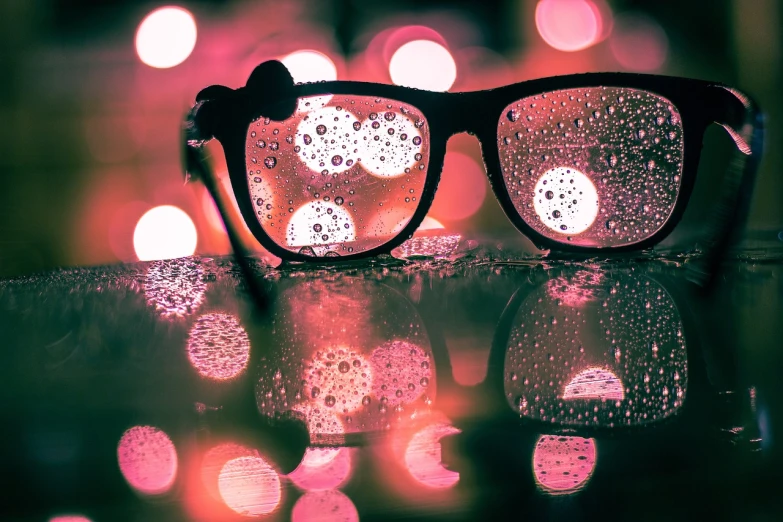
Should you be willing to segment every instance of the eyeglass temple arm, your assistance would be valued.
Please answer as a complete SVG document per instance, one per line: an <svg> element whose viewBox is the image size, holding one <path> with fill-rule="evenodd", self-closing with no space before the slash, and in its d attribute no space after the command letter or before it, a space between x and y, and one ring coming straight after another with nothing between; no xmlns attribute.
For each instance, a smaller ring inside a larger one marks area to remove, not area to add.
<svg viewBox="0 0 783 522"><path fill-rule="evenodd" d="M720 265L729 249L737 243L745 226L752 197L755 180L764 147L764 115L753 100L742 92L723 86L712 86L718 112L714 121L723 127L733 139L740 153L732 163L724 178L722 194L715 210L715 217L712 221L716 227L709 235L709 241L703 262L699 265L690 264L691 278L697 280L705 290L709 290L715 281Z"/></svg>
<svg viewBox="0 0 783 522"><path fill-rule="evenodd" d="M198 180L202 182L215 202L229 239L235 260L241 271L249 292L258 310L262 312L266 311L269 305L269 299L267 294L258 282L256 274L248 261L249 254L244 247L237 231L229 217L227 200L223 196L216 177L207 156L205 146L215 135L208 130L209 112L215 108L210 106L210 100L199 100L189 112L184 121L182 129L182 159L185 177L185 181Z"/></svg>

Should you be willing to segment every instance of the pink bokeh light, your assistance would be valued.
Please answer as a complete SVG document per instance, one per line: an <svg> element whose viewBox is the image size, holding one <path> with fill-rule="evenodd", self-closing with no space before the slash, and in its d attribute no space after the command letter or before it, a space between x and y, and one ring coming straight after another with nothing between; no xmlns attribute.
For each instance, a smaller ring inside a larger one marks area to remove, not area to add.
<svg viewBox="0 0 783 522"><path fill-rule="evenodd" d="M328 491L309 492L298 499L292 510L291 522L359 522L359 516L356 508L351 500L344 494L335 490Z"/></svg>
<svg viewBox="0 0 783 522"><path fill-rule="evenodd" d="M536 7L535 14L536 27L543 40L552 47L559 50L571 52L581 50L591 46L599 40L602 31L601 12L590 0L540 0Z"/></svg>
<svg viewBox="0 0 783 522"><path fill-rule="evenodd" d="M218 488L221 496L228 507L240 515L254 517L271 513L277 509L282 497L281 485L278 473L261 456L243 456L228 461L221 470L218 479Z"/></svg>
<svg viewBox="0 0 783 522"><path fill-rule="evenodd" d="M415 480L426 487L436 489L444 489L452 487L459 481L459 473L444 468L441 462L441 449L440 439L445 436L460 433L460 430L447 423L436 423L423 428L412 437L406 448L404 458L407 469Z"/></svg>
<svg viewBox="0 0 783 522"><path fill-rule="evenodd" d="M127 430L120 439L117 451L119 467L123 476L130 486L138 492L147 495L159 495L167 492L173 484L177 475L178 461L175 447L168 435L160 429L150 426L136 426Z"/></svg>
<svg viewBox="0 0 783 522"><path fill-rule="evenodd" d="M583 488L591 476L596 464L597 458L595 440L576 437L542 435L536 444L533 459L533 468L536 481L543 490L551 494L568 494L573 493Z"/></svg>
<svg viewBox="0 0 783 522"><path fill-rule="evenodd" d="M350 476L352 469L351 448L342 447L340 448L308 448L300 464L293 472L289 473L288 478L299 488L306 491L317 491L335 489L344 484Z"/></svg>

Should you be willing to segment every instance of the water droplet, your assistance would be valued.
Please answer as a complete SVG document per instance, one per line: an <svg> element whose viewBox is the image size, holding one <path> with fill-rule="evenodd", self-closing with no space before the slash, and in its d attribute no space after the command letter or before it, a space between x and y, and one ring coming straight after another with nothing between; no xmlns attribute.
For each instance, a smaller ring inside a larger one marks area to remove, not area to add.
<svg viewBox="0 0 783 522"><path fill-rule="evenodd" d="M303 141L305 144L306 145L310 145L312 141L312 139L310 135L306 134L304 135L303 136Z"/></svg>
<svg viewBox="0 0 783 522"><path fill-rule="evenodd" d="M412 141L414 145L420 145L422 142L422 140L420 136L415 136Z"/></svg>
<svg viewBox="0 0 783 522"><path fill-rule="evenodd" d="M508 111L506 115L508 120L512 122L516 122L518 120L519 116L519 115L518 111L512 109Z"/></svg>
<svg viewBox="0 0 783 522"><path fill-rule="evenodd" d="M365 395L362 399L362 403L365 407L366 406L370 405L371 401L371 400L370 396Z"/></svg>
<svg viewBox="0 0 783 522"><path fill-rule="evenodd" d="M266 146L266 142L262 140L260 140L256 142L256 146L259 148L265 148Z"/></svg>
<svg viewBox="0 0 783 522"><path fill-rule="evenodd" d="M553 191L546 191L545 194L546 199L548 199L550 200L554 198L554 194Z"/></svg>
<svg viewBox="0 0 783 522"><path fill-rule="evenodd" d="M265 165L268 169L272 169L276 166L277 162L277 161L276 157L272 156L268 157L263 161Z"/></svg>
<svg viewBox="0 0 783 522"><path fill-rule="evenodd" d="M279 143L275 141L276 142L270 142L269 145L269 149L273 151L277 151L279 148Z"/></svg>
<svg viewBox="0 0 783 522"><path fill-rule="evenodd" d="M582 127L584 123L582 119L578 118L574 121L574 125L578 128L580 128Z"/></svg>
<svg viewBox="0 0 783 522"><path fill-rule="evenodd" d="M346 373L349 371L350 367L349 363L346 361L341 361L338 366L338 370L342 373Z"/></svg>
<svg viewBox="0 0 783 522"><path fill-rule="evenodd" d="M313 225L313 230L316 232L321 232L322 230L322 225L317 223Z"/></svg>
<svg viewBox="0 0 783 522"><path fill-rule="evenodd" d="M427 387L429 383L429 379L426 377L422 377L420 380L420 385L423 387Z"/></svg>
<svg viewBox="0 0 783 522"><path fill-rule="evenodd" d="M324 404L328 407L333 407L336 403L336 399L335 397L331 395L327 395L324 399Z"/></svg>
<svg viewBox="0 0 783 522"><path fill-rule="evenodd" d="M561 217L561 212L558 210L554 210L552 213L553 218L555 218L556 219Z"/></svg>
<svg viewBox="0 0 783 522"><path fill-rule="evenodd" d="M320 388L316 387L313 387L311 390L311 397L313 398L317 398L320 394Z"/></svg>
<svg viewBox="0 0 783 522"><path fill-rule="evenodd" d="M331 162L334 166L338 166L342 164L343 160L342 156L338 155L336 155L332 157Z"/></svg>
<svg viewBox="0 0 783 522"><path fill-rule="evenodd" d="M336 205L340 206L343 205L344 201L344 200L341 196L337 196L334 201Z"/></svg>
<svg viewBox="0 0 783 522"><path fill-rule="evenodd" d="M389 111L384 114L384 119L387 121L392 121L395 119L396 115L394 112L390 111Z"/></svg>

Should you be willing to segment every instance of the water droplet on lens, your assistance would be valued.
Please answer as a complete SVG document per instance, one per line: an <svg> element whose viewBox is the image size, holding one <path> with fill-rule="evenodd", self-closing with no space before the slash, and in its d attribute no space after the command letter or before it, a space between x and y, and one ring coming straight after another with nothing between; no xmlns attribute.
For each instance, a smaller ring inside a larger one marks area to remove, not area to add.
<svg viewBox="0 0 783 522"><path fill-rule="evenodd" d="M341 361L338 366L338 370L342 373L346 373L349 371L350 367L349 363L345 361Z"/></svg>
<svg viewBox="0 0 783 522"><path fill-rule="evenodd" d="M574 121L574 125L578 128L581 128L583 125L583 120L579 118L578 118Z"/></svg>
<svg viewBox="0 0 783 522"><path fill-rule="evenodd" d="M320 388L316 387L313 387L311 390L311 397L313 398L317 398L320 394Z"/></svg>
<svg viewBox="0 0 783 522"><path fill-rule="evenodd" d="M514 110L509 110L506 115L509 121L514 122L518 121L519 115L518 111Z"/></svg>
<svg viewBox="0 0 783 522"><path fill-rule="evenodd" d="M336 399L335 397L331 395L327 395L324 399L324 404L328 407L333 407L336 403Z"/></svg>
<svg viewBox="0 0 783 522"><path fill-rule="evenodd" d="M257 141L256 145L258 148L262 148L266 147L266 142L262 140L258 140L260 141Z"/></svg>
<svg viewBox="0 0 783 522"><path fill-rule="evenodd" d="M554 193L551 191L546 191L545 195L546 199L548 199L550 200L554 198Z"/></svg>
<svg viewBox="0 0 783 522"><path fill-rule="evenodd" d="M552 213L553 218L555 218L556 219L561 217L561 212L558 210L554 210Z"/></svg>
<svg viewBox="0 0 783 522"><path fill-rule="evenodd" d="M429 383L429 379L426 377L422 377L420 380L420 385L423 387L427 387Z"/></svg>
<svg viewBox="0 0 783 522"><path fill-rule="evenodd" d="M322 228L322 225L317 223L313 225L313 230L316 232L321 232Z"/></svg>
<svg viewBox="0 0 783 522"><path fill-rule="evenodd" d="M385 120L389 121L393 121L395 119L396 115L394 112L390 111L389 111L384 114L384 116Z"/></svg>
<svg viewBox="0 0 783 522"><path fill-rule="evenodd" d="M371 398L369 396L365 395L362 399L362 403L364 406L368 406L371 402Z"/></svg>
<svg viewBox="0 0 783 522"><path fill-rule="evenodd" d="M327 129L325 125L321 124L316 127L316 133L319 135L323 135L325 134Z"/></svg>
<svg viewBox="0 0 783 522"><path fill-rule="evenodd" d="M342 197L338 196L337 196L334 201L338 206L342 205L344 203L344 199Z"/></svg>
<svg viewBox="0 0 783 522"><path fill-rule="evenodd" d="M277 159L275 157L271 156L267 157L264 161L265 166L269 169L271 169L275 167L277 163Z"/></svg>
<svg viewBox="0 0 783 522"><path fill-rule="evenodd" d="M305 144L306 145L307 145L311 144L312 140L311 136L307 134L303 135L303 140Z"/></svg>
<svg viewBox="0 0 783 522"><path fill-rule="evenodd" d="M338 166L342 164L343 160L342 156L338 155L336 155L332 157L331 162L334 166Z"/></svg>
<svg viewBox="0 0 783 522"><path fill-rule="evenodd" d="M415 136L412 141L414 145L418 145L417 146L421 144L422 140L420 136Z"/></svg>

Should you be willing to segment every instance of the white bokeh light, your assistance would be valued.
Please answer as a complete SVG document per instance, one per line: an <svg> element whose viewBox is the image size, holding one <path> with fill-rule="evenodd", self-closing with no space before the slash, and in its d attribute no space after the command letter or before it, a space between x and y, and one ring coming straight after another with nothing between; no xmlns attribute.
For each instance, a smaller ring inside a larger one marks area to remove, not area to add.
<svg viewBox="0 0 783 522"><path fill-rule="evenodd" d="M134 248L138 258L143 261L169 259L188 256L194 254L197 244L197 232L194 224L190 217L183 211L175 206L163 205L154 208L145 213L139 220L135 228L133 239Z"/></svg>
<svg viewBox="0 0 783 522"><path fill-rule="evenodd" d="M180 7L169 6L157 9L149 14L140 24L136 34L135 43L137 54L142 62L154 68L170 68L180 64L187 59L195 47L197 36L196 22L191 13Z"/></svg>
<svg viewBox="0 0 783 522"><path fill-rule="evenodd" d="M414 40L403 45L394 52L389 64L389 70L392 82L398 85L433 91L447 91L453 84L456 79L457 73L456 63L450 52L440 44L429 40Z"/></svg>
<svg viewBox="0 0 783 522"><path fill-rule="evenodd" d="M623 384L615 374L608 370L603 368L596 367L594 368L588 368L580 372L566 385L563 395L563 399L590 399L611 400L616 401L623 400L625 396Z"/></svg>
<svg viewBox="0 0 783 522"><path fill-rule="evenodd" d="M358 158L360 151L354 141L358 140L358 132L361 128L360 124L355 116L346 110L335 107L324 107L309 111L298 125L295 138L301 160L312 170L319 173L325 170L329 173L339 173L348 170Z"/></svg>
<svg viewBox="0 0 783 522"><path fill-rule="evenodd" d="M287 242L289 247L297 247L323 245L353 241L355 240L355 228L353 220L348 211L343 207L331 202L319 201L313 201L305 204L293 213L287 227Z"/></svg>
<svg viewBox="0 0 783 522"><path fill-rule="evenodd" d="M423 140L421 135L413 122L402 114L395 111L387 111L383 113L378 113L375 119L369 118L362 122L362 138L361 163L368 172L377 176L387 178L402 176L420 160Z"/></svg>
<svg viewBox="0 0 783 522"><path fill-rule="evenodd" d="M329 57L322 53L312 50L301 50L289 54L280 60L284 64L291 74L295 83L304 83L322 81L333 81L337 79L337 70L335 65Z"/></svg>
<svg viewBox="0 0 783 522"><path fill-rule="evenodd" d="M533 197L535 210L542 223L555 232L571 235L578 234L588 229L593 223L597 217L599 204L598 196L595 186L586 175L571 167L556 167L544 173L539 179L535 187Z"/></svg>
<svg viewBox="0 0 783 522"><path fill-rule="evenodd" d="M535 21L538 32L546 43L557 50L571 52L581 50L591 46L599 40L602 26L600 12L595 5L587 0L540 0L536 7L535 14Z"/></svg>

